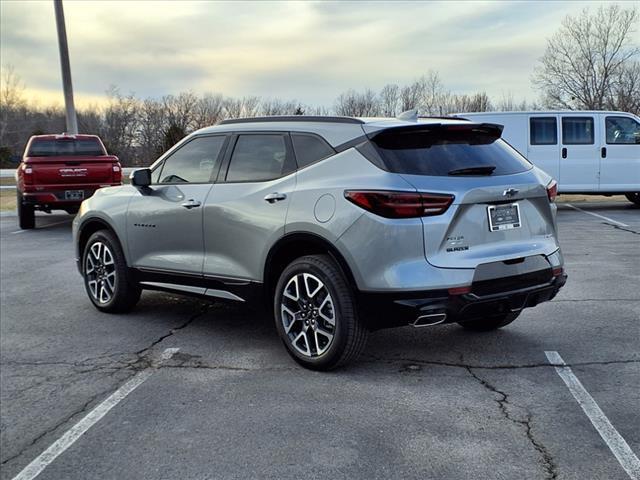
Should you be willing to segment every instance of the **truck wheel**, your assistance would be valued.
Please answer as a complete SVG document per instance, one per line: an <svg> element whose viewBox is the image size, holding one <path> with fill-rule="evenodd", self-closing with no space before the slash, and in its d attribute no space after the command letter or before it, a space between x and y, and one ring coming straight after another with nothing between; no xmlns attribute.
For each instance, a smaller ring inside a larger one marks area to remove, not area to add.
<svg viewBox="0 0 640 480"><path fill-rule="evenodd" d="M17 207L17 213L19 221L19 227L22 229L33 229L35 226L35 214L34 207L23 202L22 194L19 192L17 192L17 197L16 201Z"/></svg>
<svg viewBox="0 0 640 480"><path fill-rule="evenodd" d="M508 325L514 321L520 314L520 312L513 312L509 313L475 320L457 322L464 328L473 331L491 331Z"/></svg>
<svg viewBox="0 0 640 480"><path fill-rule="evenodd" d="M348 363L359 355L365 346L368 332L358 317L356 310L354 295L342 271L332 258L327 255L313 255L301 257L292 262L282 273L277 284L274 297L274 313L277 330L288 352L298 363L307 368L317 370L330 370Z"/></svg>
<svg viewBox="0 0 640 480"><path fill-rule="evenodd" d="M135 306L141 296L141 290L139 286L133 279L128 268L120 245L116 237L110 232L106 230L100 230L91 235L84 249L82 260L82 269L86 291L91 301L98 310L110 313L120 313L129 311Z"/></svg>
<svg viewBox="0 0 640 480"><path fill-rule="evenodd" d="M634 192L636 193L629 192L631 193L626 193L625 195L628 200L636 205L640 206L640 192Z"/></svg>

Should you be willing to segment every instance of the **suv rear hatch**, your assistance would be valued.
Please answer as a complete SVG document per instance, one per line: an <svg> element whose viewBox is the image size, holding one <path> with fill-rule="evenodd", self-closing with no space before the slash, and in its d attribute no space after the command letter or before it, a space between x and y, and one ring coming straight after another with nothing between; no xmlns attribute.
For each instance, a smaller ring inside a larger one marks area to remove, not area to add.
<svg viewBox="0 0 640 480"><path fill-rule="evenodd" d="M107 155L100 141L96 138L88 138L78 139L68 136L54 139L36 139L31 142L25 160L25 164L32 167L33 172L31 176L33 184L43 187L58 185L100 185L116 183L120 181L121 174L118 158L111 155Z"/></svg>
<svg viewBox="0 0 640 480"><path fill-rule="evenodd" d="M434 266L448 268L474 268L479 264L520 258L533 255L550 254L558 249L553 215L546 186L541 184L530 163L500 138L501 126L487 124L420 124L415 126L389 128L370 136L385 169L400 175L420 192L452 195L454 199L450 207L442 214L422 217L426 260Z"/></svg>

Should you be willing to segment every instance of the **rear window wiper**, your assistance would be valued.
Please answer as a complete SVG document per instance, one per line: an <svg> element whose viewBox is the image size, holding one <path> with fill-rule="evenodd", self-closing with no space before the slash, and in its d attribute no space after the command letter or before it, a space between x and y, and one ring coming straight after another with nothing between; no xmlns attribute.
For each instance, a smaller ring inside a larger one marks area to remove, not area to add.
<svg viewBox="0 0 640 480"><path fill-rule="evenodd" d="M456 176L473 175L491 175L496 168L496 166L492 165L485 165L483 166L475 166L462 168L458 169L454 169L448 172L448 175Z"/></svg>

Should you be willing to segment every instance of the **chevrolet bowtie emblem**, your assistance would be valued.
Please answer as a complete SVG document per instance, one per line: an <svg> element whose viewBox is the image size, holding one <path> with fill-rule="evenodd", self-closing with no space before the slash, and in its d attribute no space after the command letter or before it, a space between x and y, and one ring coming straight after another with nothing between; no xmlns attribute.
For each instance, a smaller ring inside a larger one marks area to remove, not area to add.
<svg viewBox="0 0 640 480"><path fill-rule="evenodd" d="M512 196L516 195L519 191L519 190L513 188L509 188L503 192L503 196Z"/></svg>

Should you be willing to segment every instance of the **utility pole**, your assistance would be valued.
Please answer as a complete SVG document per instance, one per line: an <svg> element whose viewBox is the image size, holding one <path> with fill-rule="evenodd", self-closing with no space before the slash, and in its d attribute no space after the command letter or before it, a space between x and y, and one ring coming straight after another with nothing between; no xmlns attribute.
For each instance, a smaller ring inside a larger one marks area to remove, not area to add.
<svg viewBox="0 0 640 480"><path fill-rule="evenodd" d="M53 0L54 4L59 47L63 87L65 101L66 117L66 123L67 133L74 134L78 134L77 118L74 103L70 66L68 47L62 0Z"/></svg>

